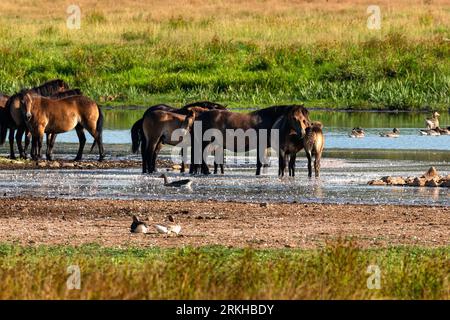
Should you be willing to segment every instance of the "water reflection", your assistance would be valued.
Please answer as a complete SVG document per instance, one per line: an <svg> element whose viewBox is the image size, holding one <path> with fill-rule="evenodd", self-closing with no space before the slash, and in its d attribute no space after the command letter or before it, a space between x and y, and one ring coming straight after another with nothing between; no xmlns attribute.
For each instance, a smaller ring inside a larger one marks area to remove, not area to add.
<svg viewBox="0 0 450 320"><path fill-rule="evenodd" d="M267 176L254 177L254 168L228 167L225 175L197 176L193 177L193 186L191 190L164 187L160 174L142 175L139 169L93 170L78 171L74 170L38 170L20 171L6 170L0 171L0 192L10 196L38 196L72 198L154 199L165 200L205 200L212 199L226 201L263 202L317 202L324 203L411 204L440 205L449 206L450 192L448 188L377 187L367 185L367 181L385 175L418 176L427 170L431 163L418 163L410 161L364 160L323 159L321 179L307 179L306 164L305 159L300 159L297 164L298 170L295 178L278 179L276 166L269 167ZM450 172L450 164L436 165L440 173ZM169 179L179 178L180 174L169 172Z"/></svg>

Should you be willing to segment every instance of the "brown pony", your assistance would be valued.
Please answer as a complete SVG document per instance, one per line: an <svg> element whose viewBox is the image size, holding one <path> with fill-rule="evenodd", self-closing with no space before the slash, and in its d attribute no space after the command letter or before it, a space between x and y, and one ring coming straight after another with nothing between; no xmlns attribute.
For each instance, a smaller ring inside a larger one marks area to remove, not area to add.
<svg viewBox="0 0 450 320"><path fill-rule="evenodd" d="M21 106L21 110L25 117L28 126L32 135L32 155L33 159L39 159L41 155L42 142L44 133L55 134L66 132L75 129L77 133L80 145L75 161L81 160L86 138L84 132L85 128L93 137L95 142L99 147L99 161L104 160L104 152L102 139L103 121L103 115L101 110L95 102L88 98L83 96L73 96L57 100L25 94ZM51 140L47 146L47 157L51 158L52 150L54 146Z"/></svg>
<svg viewBox="0 0 450 320"><path fill-rule="evenodd" d="M295 162L297 153L304 148L308 161L308 176L312 177L312 155L316 156L314 165L316 178L320 173L320 161L324 145L324 137L322 131L323 125L319 122L312 122L310 127L306 128L304 136L298 135L293 128L286 117L282 116L275 123L272 129L278 129L280 138L278 154L279 158L279 176L283 177L285 171L287 159L289 155L289 176L295 176Z"/></svg>
<svg viewBox="0 0 450 320"><path fill-rule="evenodd" d="M6 109L6 103L9 98L10 97L5 95L1 94L0 95L0 145L3 145L5 141L9 125L8 124L10 119L9 110Z"/></svg>
<svg viewBox="0 0 450 320"><path fill-rule="evenodd" d="M68 89L68 85L61 79L55 79L47 82L37 87L34 87L30 89L25 89L9 98L6 104L6 109L9 110L10 115L7 117L5 125L9 128L10 158L15 159L14 148L14 136L15 130L17 130L16 137L17 146L21 157L26 159L26 152L29 142L28 134L25 139L25 150L22 145L22 138L25 131L26 133L26 127L20 108L20 103L23 99L25 94L29 93L47 97L66 90ZM4 142L6 138L6 130L1 129L0 141Z"/></svg>
<svg viewBox="0 0 450 320"><path fill-rule="evenodd" d="M187 116L167 111L158 110L148 113L143 119L142 125L145 141L146 141L145 152L143 159L143 163L144 172L152 173L156 171L156 158L163 144L176 145L181 142L181 139L176 141L172 140L172 133L177 129L185 129L187 134L195 119L196 115L208 109L198 108L200 107L190 107ZM184 169L184 160L181 166L183 173Z"/></svg>
<svg viewBox="0 0 450 320"><path fill-rule="evenodd" d="M226 106L214 102L206 101L200 101L188 104L179 109L165 104L160 104L152 106L147 109L143 115L143 117L135 122L131 129L132 148L132 152L135 153L141 148L141 155L143 160L146 153L145 147L147 143L146 143L142 125L143 123L143 119L152 112L157 111L164 111L176 113L182 115L186 115L189 113L189 109L193 107L199 107L205 109L212 110L217 109L222 110L226 110ZM147 166L144 160L142 169L143 173L147 173ZM184 172L184 166L181 171Z"/></svg>
<svg viewBox="0 0 450 320"><path fill-rule="evenodd" d="M325 141L322 129L323 127L320 122L314 122L310 128L307 128L305 137L303 138L303 142L306 154L308 161L308 175L311 179L312 175L312 156L315 156L314 166L315 172L315 178L319 177L320 173L320 162L324 147ZM295 170L295 154L293 161L291 156L290 162L293 162L293 166L292 170Z"/></svg>
<svg viewBox="0 0 450 320"><path fill-rule="evenodd" d="M234 130L241 129L245 131L249 129L255 129L257 141L256 145L257 153L257 162L256 175L260 174L262 163L260 157L262 153L259 149L259 140L263 138L260 135L260 130L263 129L267 130L267 137L266 146L270 147L271 130L276 120L281 116L286 115L291 122L297 133L303 136L306 128L310 125L309 115L308 110L301 105L288 105L286 106L274 106L258 110L248 113L239 113L221 110L212 110L201 114L195 119L202 123L202 136L205 131L209 129L218 129L222 134L223 138L227 139L226 129L232 129ZM191 141L195 143L201 143L203 152L208 146L210 142L199 142L203 137L194 137L192 133ZM209 170L203 158L201 168L203 174L209 174ZM199 164L192 164L190 172L196 174L199 170ZM194 158L194 146L191 150L191 162ZM246 152L251 149L246 140ZM223 141L224 146L227 146L226 141ZM235 152L238 150L229 150Z"/></svg>

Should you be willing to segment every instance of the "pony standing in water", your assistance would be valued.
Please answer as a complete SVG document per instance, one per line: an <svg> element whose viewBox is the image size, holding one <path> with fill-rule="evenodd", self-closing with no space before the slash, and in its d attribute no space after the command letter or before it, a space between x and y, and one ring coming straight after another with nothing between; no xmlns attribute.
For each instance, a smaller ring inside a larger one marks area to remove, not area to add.
<svg viewBox="0 0 450 320"><path fill-rule="evenodd" d="M26 122L32 135L32 158L36 160L40 158L43 139L44 134L57 134L69 131L75 129L79 139L79 149L75 161L81 160L86 140L84 129L88 131L94 139L94 145L98 143L99 151L99 161L104 160L104 151L102 138L103 124L103 114L97 104L92 100L83 96L73 96L57 100L25 94L21 106L21 111L25 116ZM47 141L47 157L51 157L52 150L54 146L54 141Z"/></svg>
<svg viewBox="0 0 450 320"><path fill-rule="evenodd" d="M14 147L14 134L17 129L16 137L15 135L20 157L27 159L26 153L29 143L29 138L26 134L25 141L25 148L23 148L22 143L23 134L27 131L24 119L20 109L22 101L26 93L48 97L67 90L69 87L62 79L55 79L47 82L39 86L29 89L25 89L9 98L5 104L5 108L8 112L2 118L2 125L0 142L4 143L6 139L6 132L9 128L10 158L15 160Z"/></svg>

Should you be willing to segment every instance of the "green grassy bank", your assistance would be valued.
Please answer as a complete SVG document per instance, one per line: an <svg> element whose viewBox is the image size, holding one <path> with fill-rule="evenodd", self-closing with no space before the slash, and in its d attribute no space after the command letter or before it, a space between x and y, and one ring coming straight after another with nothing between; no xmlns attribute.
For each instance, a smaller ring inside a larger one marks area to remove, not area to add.
<svg viewBox="0 0 450 320"><path fill-rule="evenodd" d="M449 299L450 288L448 281L450 248L431 249L408 247L396 247L387 249L365 250L358 248L350 242L338 241L316 250L281 249L277 250L233 249L222 247L187 248L179 249L139 248L118 249L89 245L79 247L57 246L22 247L17 245L0 244L0 299L190 299L376 299L380 298L395 299ZM80 268L81 290L69 290L65 284L70 275L66 269L71 265L76 265ZM369 265L377 265L380 271L380 289L368 289L367 281L374 273L374 269L368 271Z"/></svg>

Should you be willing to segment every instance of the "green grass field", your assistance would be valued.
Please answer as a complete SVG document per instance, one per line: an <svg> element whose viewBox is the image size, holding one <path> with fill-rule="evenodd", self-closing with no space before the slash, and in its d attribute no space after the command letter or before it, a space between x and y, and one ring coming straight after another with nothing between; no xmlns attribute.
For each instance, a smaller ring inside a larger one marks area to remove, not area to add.
<svg viewBox="0 0 450 320"><path fill-rule="evenodd" d="M3 0L0 4L0 92L12 93L24 86L36 85L46 80L59 77L66 80L103 104L118 105L140 104L145 105L164 102L176 105L199 99L215 100L239 108L285 103L302 102L311 107L374 109L428 110L432 109L447 110L450 104L450 39L449 27L450 7L446 1L379 1L382 17L381 30L369 30L366 26L368 1L307 1L301 2L252 0L247 2L198 1L194 3L178 0L169 3L161 1L145 2L128 0L119 6L110 1L81 0L81 30L69 30L66 26L68 1Z"/></svg>
<svg viewBox="0 0 450 320"><path fill-rule="evenodd" d="M450 270L450 248L428 249L411 247L365 250L359 249L350 241L339 240L315 250L280 249L276 250L232 249L220 247L186 248L179 249L137 248L122 249L106 248L95 245L87 245L79 247L63 246L51 246L25 247L9 244L0 244L0 299L207 299L426 299L450 299L450 289L448 278ZM68 290L66 283L70 275L66 269L71 265L77 265L80 269L81 289ZM368 289L367 282L372 273L367 273L368 265L377 265L380 269L380 289Z"/></svg>

